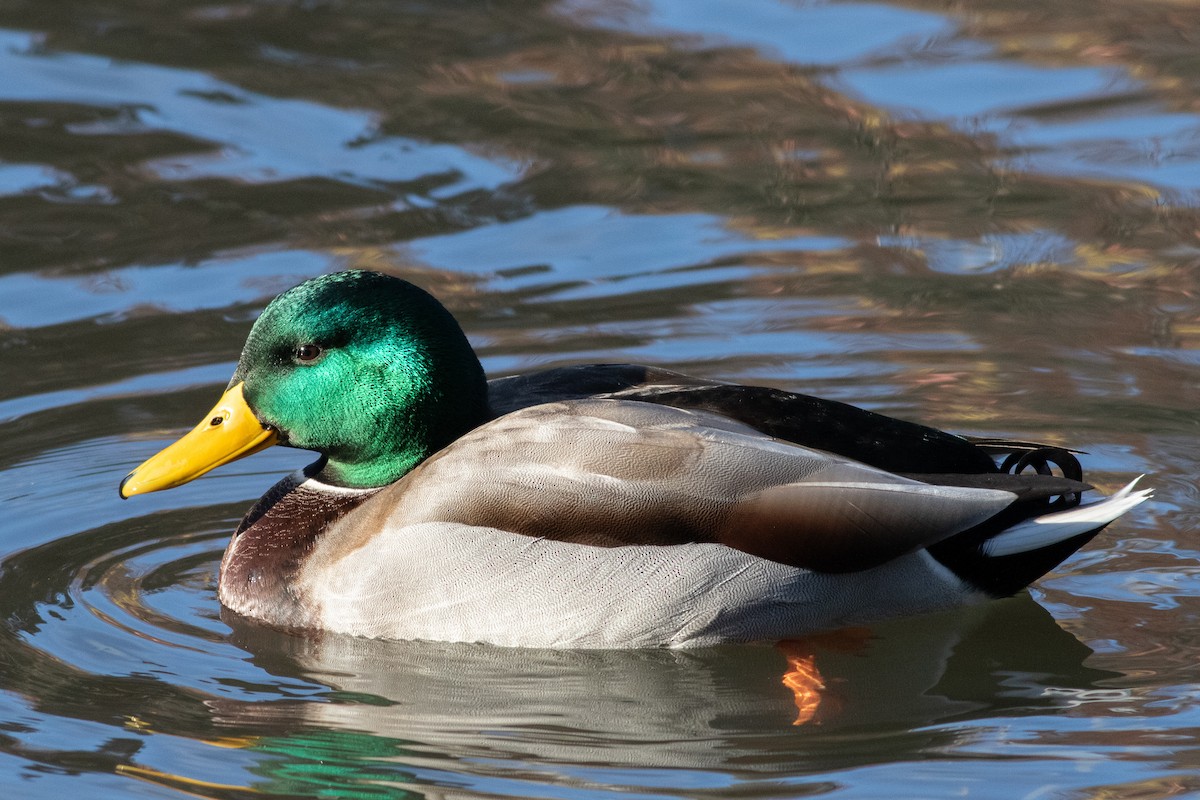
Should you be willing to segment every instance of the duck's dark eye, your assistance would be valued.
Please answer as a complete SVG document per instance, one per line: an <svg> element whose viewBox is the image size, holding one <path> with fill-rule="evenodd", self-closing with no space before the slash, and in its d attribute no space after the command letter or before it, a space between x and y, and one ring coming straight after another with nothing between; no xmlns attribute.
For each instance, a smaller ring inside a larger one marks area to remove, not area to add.
<svg viewBox="0 0 1200 800"><path fill-rule="evenodd" d="M310 363L318 359L322 355L322 350L320 346L313 344L304 344L296 348L294 355L296 360L303 363Z"/></svg>

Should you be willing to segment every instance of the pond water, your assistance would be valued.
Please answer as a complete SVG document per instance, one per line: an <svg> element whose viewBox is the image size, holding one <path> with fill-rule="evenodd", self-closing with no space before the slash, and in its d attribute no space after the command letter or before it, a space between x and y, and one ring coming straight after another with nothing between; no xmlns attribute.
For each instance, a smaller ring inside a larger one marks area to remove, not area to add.
<svg viewBox="0 0 1200 800"><path fill-rule="evenodd" d="M320 0L169 3L14 0L0 4L0 711L0 795L17 798L91 797L564 798L848 797L1151 798L1200 795L1200 502L1195 481L1200 412L1200 7L1179 2L804 2L800 0L685 0L446 3ZM827 396L959 432L1072 444L1103 491L1145 472L1157 494L1024 594L961 612L908 619L797 643L684 651L560 652L286 636L221 618L216 571L228 535L251 501L308 455L276 448L171 492L120 502L116 485L129 469L195 423L225 385L252 320L273 294L314 274L354 266L385 270L428 286L458 315L491 374L594 360L634 361ZM797 662L817 669L826 688L806 706L782 682Z"/></svg>

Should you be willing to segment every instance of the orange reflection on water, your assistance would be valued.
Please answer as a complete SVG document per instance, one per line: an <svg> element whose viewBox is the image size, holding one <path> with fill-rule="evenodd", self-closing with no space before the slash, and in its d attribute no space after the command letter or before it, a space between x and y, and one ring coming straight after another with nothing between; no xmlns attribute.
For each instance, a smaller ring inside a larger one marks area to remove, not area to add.
<svg viewBox="0 0 1200 800"><path fill-rule="evenodd" d="M821 703L821 692L827 687L815 663L815 656L791 653L784 649L788 664L788 669L781 682L792 691L798 714L792 724L798 726L807 724L813 720Z"/></svg>
<svg viewBox="0 0 1200 800"><path fill-rule="evenodd" d="M816 654L819 649L841 653L862 653L872 635L870 630L865 628L846 628L840 630L817 634L800 639L782 640L776 645L787 661L788 668L780 680L792 693L798 714L792 724L798 726L821 722L816 717L822 706L829 708L831 699L828 693L828 685L816 664Z"/></svg>

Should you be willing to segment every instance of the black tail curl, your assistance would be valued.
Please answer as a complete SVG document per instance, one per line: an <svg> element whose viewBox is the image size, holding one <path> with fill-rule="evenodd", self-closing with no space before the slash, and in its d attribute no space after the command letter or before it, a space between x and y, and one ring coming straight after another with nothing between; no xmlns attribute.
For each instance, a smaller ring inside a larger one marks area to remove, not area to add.
<svg viewBox="0 0 1200 800"><path fill-rule="evenodd" d="M1040 446L1034 449L1010 452L999 465L1000 472L1015 475L1019 475L1031 469L1038 475L1049 476L1058 476L1074 481L1082 483L1083 475L1081 464L1071 451L1057 447ZM1081 491L1072 491L1063 493L1047 503L1048 509L1060 510L1077 506L1081 501Z"/></svg>

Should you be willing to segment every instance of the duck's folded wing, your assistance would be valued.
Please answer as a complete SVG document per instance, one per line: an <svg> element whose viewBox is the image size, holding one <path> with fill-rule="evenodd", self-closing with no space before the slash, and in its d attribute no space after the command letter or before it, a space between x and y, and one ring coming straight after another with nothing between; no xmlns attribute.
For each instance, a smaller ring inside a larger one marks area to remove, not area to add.
<svg viewBox="0 0 1200 800"><path fill-rule="evenodd" d="M757 492L736 502L717 537L720 542L766 559L823 572L850 572L873 567L971 528L998 514L1016 499L1011 493L997 490L872 481L865 475L863 480L818 480L782 485Z"/></svg>
<svg viewBox="0 0 1200 800"><path fill-rule="evenodd" d="M716 415L627 401L589 400L524 408L477 429L432 458L363 508L386 506L387 528L430 522L445 522L500 529L528 536L606 547L716 542L777 562L819 571L838 572L866 569L939 541L987 520L1014 502L1016 494L1001 489L932 485L885 472L824 452L774 440L746 426Z"/></svg>

